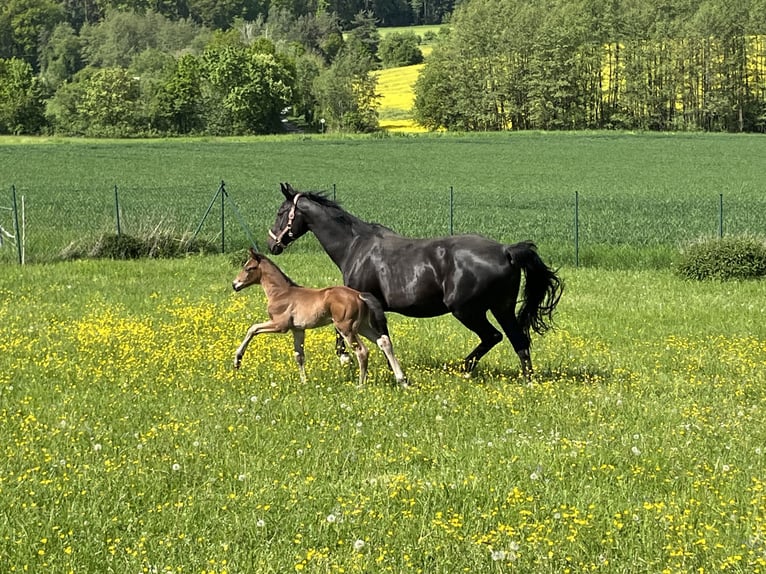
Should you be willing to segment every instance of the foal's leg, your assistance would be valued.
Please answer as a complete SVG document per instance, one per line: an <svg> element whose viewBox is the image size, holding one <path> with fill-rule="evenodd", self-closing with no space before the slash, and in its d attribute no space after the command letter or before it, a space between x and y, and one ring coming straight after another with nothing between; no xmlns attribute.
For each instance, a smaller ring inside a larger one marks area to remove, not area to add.
<svg viewBox="0 0 766 574"><path fill-rule="evenodd" d="M478 310L458 309L453 311L453 315L465 326L479 336L480 342L477 346L464 360L464 370L468 375L472 372L481 358L502 340L502 335L489 321L486 316L486 310L482 309Z"/></svg>
<svg viewBox="0 0 766 574"><path fill-rule="evenodd" d="M278 333L285 332L285 329L271 321L262 323L255 324L249 328L247 334L238 348L235 355L234 365L235 369L239 368L246 349L251 341L256 335L264 333Z"/></svg>
<svg viewBox="0 0 766 574"><path fill-rule="evenodd" d="M359 337L352 329L338 328L339 333L341 333L346 344L354 350L359 364L359 386L364 385L366 379L368 367L368 350Z"/></svg>
<svg viewBox="0 0 766 574"><path fill-rule="evenodd" d="M307 378L306 377L304 364L305 364L304 344L305 338L305 330L293 329L292 331L294 343L294 356L299 369L302 383L306 383Z"/></svg>
<svg viewBox="0 0 766 574"><path fill-rule="evenodd" d="M522 328L517 319L513 308L504 308L500 309L492 309L492 313L498 321L501 327L509 339L521 362L522 373L525 379L529 380L533 374L533 370L530 352L530 340L528 336Z"/></svg>
<svg viewBox="0 0 766 574"><path fill-rule="evenodd" d="M348 365L351 361L350 355L348 353L346 347L346 343L342 334L336 328L336 344L335 342L336 353L342 366Z"/></svg>

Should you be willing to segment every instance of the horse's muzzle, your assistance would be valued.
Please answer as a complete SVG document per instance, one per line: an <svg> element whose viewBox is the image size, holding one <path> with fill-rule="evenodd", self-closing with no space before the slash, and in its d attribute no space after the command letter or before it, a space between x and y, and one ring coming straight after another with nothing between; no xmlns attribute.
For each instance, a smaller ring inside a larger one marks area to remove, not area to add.
<svg viewBox="0 0 766 574"><path fill-rule="evenodd" d="M244 285L241 283L235 280L232 284L232 287L235 292L238 292L244 288Z"/></svg>
<svg viewBox="0 0 766 574"><path fill-rule="evenodd" d="M274 255L279 255L283 252L285 247L282 243L269 241L268 248L270 253Z"/></svg>

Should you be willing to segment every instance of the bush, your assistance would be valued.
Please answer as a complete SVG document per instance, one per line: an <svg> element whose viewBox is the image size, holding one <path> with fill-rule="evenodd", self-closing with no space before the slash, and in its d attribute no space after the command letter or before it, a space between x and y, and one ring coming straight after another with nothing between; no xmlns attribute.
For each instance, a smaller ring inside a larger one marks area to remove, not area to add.
<svg viewBox="0 0 766 574"><path fill-rule="evenodd" d="M384 37L379 45L377 54L384 68L390 68L418 64L423 61L423 54L419 47L420 41L420 37L413 32L393 32Z"/></svg>
<svg viewBox="0 0 766 574"><path fill-rule="evenodd" d="M699 240L683 248L677 268L678 273L685 278L701 280L710 279L717 279L721 280L758 278L766 275L766 243L763 239L751 236L733 236L721 238Z"/></svg>

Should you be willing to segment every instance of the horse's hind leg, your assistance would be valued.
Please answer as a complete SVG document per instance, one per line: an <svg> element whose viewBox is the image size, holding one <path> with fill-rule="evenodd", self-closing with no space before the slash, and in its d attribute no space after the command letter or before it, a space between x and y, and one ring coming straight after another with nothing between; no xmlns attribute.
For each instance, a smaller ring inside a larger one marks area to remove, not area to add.
<svg viewBox="0 0 766 574"><path fill-rule="evenodd" d="M365 321L360 325L359 333L366 338L377 344L386 357L389 366L393 372L398 383L403 387L407 387L407 382L406 377L400 364L396 358L393 351L393 346L388 331L387 319L382 307L376 300L371 300L367 298L363 298L368 307L368 314Z"/></svg>
<svg viewBox="0 0 766 574"><path fill-rule="evenodd" d="M400 386L404 387L408 386L407 380L403 370L393 351L393 346L389 335L371 327L366 325L360 329L360 334L376 344L384 354L387 360L389 366L393 372L396 379Z"/></svg>
<svg viewBox="0 0 766 574"><path fill-rule="evenodd" d="M524 331L515 316L514 309L510 308L492 309L492 312L511 343L521 362L522 373L525 378L529 379L533 373L530 351L530 340L528 336Z"/></svg>
<svg viewBox="0 0 766 574"><path fill-rule="evenodd" d="M471 373L481 358L502 340L502 335L487 319L485 310L475 311L472 312L464 309L453 310L453 315L465 326L479 336L480 342L478 346L464 359L464 369L466 373Z"/></svg>
<svg viewBox="0 0 766 574"><path fill-rule="evenodd" d="M359 366L359 386L364 385L366 379L368 367L368 358L369 352L357 334L350 330L345 331L339 330L343 337L348 347L350 347L354 350Z"/></svg>

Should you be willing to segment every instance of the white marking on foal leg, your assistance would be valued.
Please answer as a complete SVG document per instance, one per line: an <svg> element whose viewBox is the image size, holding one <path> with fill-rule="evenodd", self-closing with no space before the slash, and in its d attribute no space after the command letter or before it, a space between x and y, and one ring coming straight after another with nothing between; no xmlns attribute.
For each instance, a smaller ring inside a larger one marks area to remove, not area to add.
<svg viewBox="0 0 766 574"><path fill-rule="evenodd" d="M383 335L378 338L376 342L385 355L394 373L396 380L403 387L409 386L406 377L400 364L394 355L392 342L387 335Z"/></svg>

